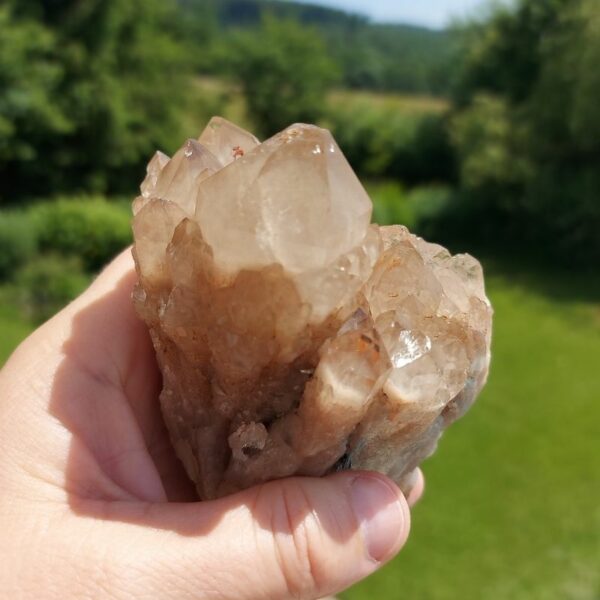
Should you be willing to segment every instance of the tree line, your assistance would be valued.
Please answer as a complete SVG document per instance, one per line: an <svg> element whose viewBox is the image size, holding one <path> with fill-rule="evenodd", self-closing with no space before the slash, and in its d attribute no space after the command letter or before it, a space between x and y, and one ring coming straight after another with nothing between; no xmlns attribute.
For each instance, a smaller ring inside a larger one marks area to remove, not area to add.
<svg viewBox="0 0 600 600"><path fill-rule="evenodd" d="M244 96L249 116L262 136L268 135L294 121L323 122L333 128L345 152L362 175L399 178L412 185L433 181L450 185L455 193L438 216L442 232L498 240L501 245L528 244L544 256L593 265L600 257L600 114L596 105L600 91L600 17L595 0L519 0L508 8L498 8L485 20L470 22L438 37L443 48L432 63L446 73L445 94L451 104L447 113L422 120L368 106L360 111L328 106L327 95L332 86L382 89L368 68L405 70L415 77L409 53L398 49L409 40L408 29L381 26L335 11L293 3L264 0L90 0L7 0L0 8L0 203L73 192L131 193L141 177L145 163L156 147L171 152L189 132L182 131L186 115L200 100L193 84L199 73L211 73L232 80ZM414 53L426 64L428 54L414 41ZM444 67L452 55L452 70Z"/></svg>
<svg viewBox="0 0 600 600"><path fill-rule="evenodd" d="M230 33L236 30L257 30L265 17L297 22L318 32L323 41L328 54L338 65L341 85L351 88L444 95L449 91L451 79L451 67L455 49L455 35L451 30L439 31L417 26L372 23L365 17L315 5L276 0L179 0L179 5L192 34L196 37L198 31L216 40L227 40ZM206 60L200 59L200 67L207 72L220 72L224 65L209 52Z"/></svg>
<svg viewBox="0 0 600 600"><path fill-rule="evenodd" d="M597 107L600 93L600 14L596 0L520 0L514 10L500 9L490 21L473 24L463 31L463 49L460 72L455 90L451 135L460 170L461 197L451 208L459 234L478 225L482 236L496 236L501 243L518 245L524 242L535 247L540 256L569 263L583 263L597 266L600 260L600 112Z"/></svg>

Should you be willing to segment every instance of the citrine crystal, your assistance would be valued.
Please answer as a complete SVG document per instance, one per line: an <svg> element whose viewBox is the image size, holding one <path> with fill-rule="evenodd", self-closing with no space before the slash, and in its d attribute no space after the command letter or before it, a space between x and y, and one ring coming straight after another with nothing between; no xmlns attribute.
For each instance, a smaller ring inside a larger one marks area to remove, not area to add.
<svg viewBox="0 0 600 600"><path fill-rule="evenodd" d="M296 124L261 144L255 137L221 118L213 118L199 140L188 140L172 159L158 152L149 164L141 196L134 201L134 254L139 280L133 298L138 313L148 325L163 376L161 407L173 444L201 498L215 498L267 480L296 474L317 476L346 468L378 470L392 477L406 491L412 486L414 469L434 451L441 432L468 409L485 383L490 360L491 306L485 295L481 266L472 256L452 254L411 234L405 227L370 225L372 203L329 132L314 126Z"/></svg>

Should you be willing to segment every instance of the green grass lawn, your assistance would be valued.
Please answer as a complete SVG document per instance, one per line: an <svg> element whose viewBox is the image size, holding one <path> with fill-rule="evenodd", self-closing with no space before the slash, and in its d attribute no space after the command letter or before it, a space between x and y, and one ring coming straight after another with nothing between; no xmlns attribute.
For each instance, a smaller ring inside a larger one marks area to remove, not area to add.
<svg viewBox="0 0 600 600"><path fill-rule="evenodd" d="M341 597L348 600L371 599L450 600L596 600L600 599L600 310L597 279L563 275L495 275L493 268L488 278L488 289L496 311L492 371L488 386L473 410L446 434L436 455L423 466L427 480L427 494L414 512L411 539L400 556L380 572Z"/></svg>

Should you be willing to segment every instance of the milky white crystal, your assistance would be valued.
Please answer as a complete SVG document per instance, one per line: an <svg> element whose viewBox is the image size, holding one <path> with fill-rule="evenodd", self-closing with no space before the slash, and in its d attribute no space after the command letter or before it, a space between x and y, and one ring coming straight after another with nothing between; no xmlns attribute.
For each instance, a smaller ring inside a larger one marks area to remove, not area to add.
<svg viewBox="0 0 600 600"><path fill-rule="evenodd" d="M270 479L292 475L321 475L339 469L374 469L390 475L406 492L414 482L413 471L433 451L442 432L468 409L485 383L490 360L491 306L485 295L481 265L469 255L453 256L441 246L425 242L401 226L381 227L370 224L372 203L328 130L297 124L261 144L255 137L221 118L214 118L198 140L188 140L172 159L158 152L149 164L141 196L134 201L134 253L139 280L134 295L135 308L148 325L163 376L162 411L176 451L202 498L218 497Z"/></svg>

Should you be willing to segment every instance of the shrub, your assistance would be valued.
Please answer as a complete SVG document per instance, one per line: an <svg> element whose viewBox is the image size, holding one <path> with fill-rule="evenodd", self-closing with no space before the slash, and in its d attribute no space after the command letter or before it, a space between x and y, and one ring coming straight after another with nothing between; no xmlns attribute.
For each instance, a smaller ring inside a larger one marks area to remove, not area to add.
<svg viewBox="0 0 600 600"><path fill-rule="evenodd" d="M407 196L403 188L398 182L380 182L368 184L367 188L373 202L373 221L381 225L401 224L411 228L413 224L413 216L409 205Z"/></svg>
<svg viewBox="0 0 600 600"><path fill-rule="evenodd" d="M356 171L362 175L369 177L398 179L409 186L432 182L449 182L455 180L455 166L454 153L451 146L445 115L412 112L390 107L374 108L367 103L358 102L346 107L337 105L330 112L327 123L331 128L341 148Z"/></svg>
<svg viewBox="0 0 600 600"><path fill-rule="evenodd" d="M17 268L31 258L35 252L36 248L36 233L31 221L25 213L15 212L2 212L0 215L0 281L9 279Z"/></svg>
<svg viewBox="0 0 600 600"><path fill-rule="evenodd" d="M444 114L429 114L420 119L411 147L411 151L414 181L418 183L429 183L433 182L454 183L458 180L458 169L456 153L452 143L448 116Z"/></svg>
<svg viewBox="0 0 600 600"><path fill-rule="evenodd" d="M16 283L22 306L28 317L36 323L41 323L52 316L84 290L90 279L83 273L81 261L74 257L65 257L51 254L39 258L26 265L16 276Z"/></svg>
<svg viewBox="0 0 600 600"><path fill-rule="evenodd" d="M454 201L454 193L451 187L440 185L428 185L415 188L411 190L408 196L408 203L413 219L413 228L415 232L421 235L424 225L433 219L437 218L440 214L444 214L447 209L448 205Z"/></svg>
<svg viewBox="0 0 600 600"><path fill-rule="evenodd" d="M373 221L381 225L388 225L399 224L407 226L410 230L416 233L422 233L422 228L430 222L446 212L448 205L454 200L451 188L441 185L432 185L417 187L407 191L397 182L393 181L369 182L367 189L373 201L374 208L373 215Z"/></svg>
<svg viewBox="0 0 600 600"><path fill-rule="evenodd" d="M130 217L125 208L98 198L84 198L80 199L63 199L38 205L32 209L40 246L42 250L78 257L87 271L92 272L100 268L131 242Z"/></svg>

